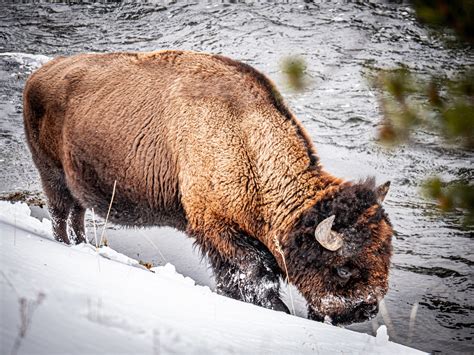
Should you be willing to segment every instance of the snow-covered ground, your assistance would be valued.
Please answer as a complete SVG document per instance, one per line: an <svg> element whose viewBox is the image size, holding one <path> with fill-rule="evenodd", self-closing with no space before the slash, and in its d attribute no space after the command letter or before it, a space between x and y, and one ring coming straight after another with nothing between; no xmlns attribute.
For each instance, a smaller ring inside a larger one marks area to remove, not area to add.
<svg viewBox="0 0 474 355"><path fill-rule="evenodd" d="M41 221L30 216L30 208L24 204L11 204L0 200L0 285L1 289L0 318L0 354L95 354L99 353L122 354L285 354L308 353L333 354L415 354L421 352L388 341L385 327L380 327L375 337L265 309L217 295L207 287L199 286L190 278L180 275L171 264L147 270L136 261L105 246L98 249L91 245L66 246L51 239L51 222L45 218Z"/></svg>

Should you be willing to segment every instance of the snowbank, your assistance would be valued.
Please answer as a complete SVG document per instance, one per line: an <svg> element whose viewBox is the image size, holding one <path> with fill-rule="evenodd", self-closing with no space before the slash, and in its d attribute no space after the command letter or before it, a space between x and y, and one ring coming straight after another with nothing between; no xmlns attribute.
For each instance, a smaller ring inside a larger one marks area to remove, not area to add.
<svg viewBox="0 0 474 355"><path fill-rule="evenodd" d="M207 287L197 286L191 278L179 275L171 264L146 271L137 261L108 248L97 249L91 245L66 246L51 240L51 223L47 220L40 221L30 216L30 209L24 204L11 204L0 201L0 258L1 312L0 337L1 353L36 353L49 354L58 353L81 354L98 353L169 354L224 354L228 353L277 354L311 353L332 354L336 353L353 354L415 354L420 352L388 341L384 328L379 329L375 337L261 308L217 295Z"/></svg>

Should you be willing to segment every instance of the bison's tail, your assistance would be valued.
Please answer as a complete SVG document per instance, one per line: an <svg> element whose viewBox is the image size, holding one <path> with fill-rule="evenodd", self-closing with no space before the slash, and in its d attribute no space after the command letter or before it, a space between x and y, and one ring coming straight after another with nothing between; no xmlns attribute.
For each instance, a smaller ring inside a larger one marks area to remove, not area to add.
<svg viewBox="0 0 474 355"><path fill-rule="evenodd" d="M41 123L45 113L45 106L42 99L41 91L37 84L34 80L32 75L28 81L25 87L23 95L23 116L26 139L33 154L38 150Z"/></svg>
<svg viewBox="0 0 474 355"><path fill-rule="evenodd" d="M26 139L32 154L33 158L36 164L37 157L41 155L42 159L46 159L57 163L59 159L58 153L58 149L60 141L61 121L62 114L60 98L54 84L54 80L50 77L56 74L54 70L57 66L57 63L62 61L61 57L53 60L47 63L31 75L28 79L23 92L23 116Z"/></svg>

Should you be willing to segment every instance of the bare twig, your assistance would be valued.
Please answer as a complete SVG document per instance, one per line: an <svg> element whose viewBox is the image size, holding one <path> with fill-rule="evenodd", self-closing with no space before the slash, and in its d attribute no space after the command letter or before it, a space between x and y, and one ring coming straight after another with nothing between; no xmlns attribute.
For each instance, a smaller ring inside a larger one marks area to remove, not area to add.
<svg viewBox="0 0 474 355"><path fill-rule="evenodd" d="M99 246L97 236L97 227L95 217L95 213L93 207L91 210L92 214L92 218L94 233L94 237L95 241L96 251L98 251ZM100 264L100 257L101 256L97 255L98 256L97 260L98 264L98 268L99 272L101 271Z"/></svg>
<svg viewBox="0 0 474 355"><path fill-rule="evenodd" d="M97 225L96 225L94 209L93 208L91 209L92 215L92 219L94 232L95 244L96 248L98 248L97 231Z"/></svg>
<svg viewBox="0 0 474 355"><path fill-rule="evenodd" d="M379 308L384 322L387 327L388 331L388 332L392 338L397 338L397 336L396 332L388 312L387 308L383 299L379 301Z"/></svg>
<svg viewBox="0 0 474 355"><path fill-rule="evenodd" d="M378 322L376 318L374 318L371 320L371 324L374 337L375 336L378 328L379 328L379 326Z"/></svg>
<svg viewBox="0 0 474 355"><path fill-rule="evenodd" d="M286 275L286 281L288 284L289 285L290 284L288 271L287 269L286 260L280 243L277 237L276 236L273 238L276 248L276 249L281 256L283 261L284 266ZM290 287L288 287L288 291L289 293L292 310L292 314L294 315L296 313L295 310L292 292Z"/></svg>
<svg viewBox="0 0 474 355"><path fill-rule="evenodd" d="M146 234L141 231L139 231L139 232L157 251L165 263L167 262L166 258L163 255L160 250L156 245Z"/></svg>
<svg viewBox="0 0 474 355"><path fill-rule="evenodd" d="M104 235L111 209L115 194L116 188L116 181L117 183L116 179L114 182L112 194L111 199L108 210L103 228L101 235L100 241L100 245L102 245Z"/></svg>
<svg viewBox="0 0 474 355"><path fill-rule="evenodd" d="M417 312L418 306L418 302L415 302L411 310L410 317L409 325L408 338L408 342L406 343L410 344L412 340L412 338L414 331L415 323Z"/></svg>

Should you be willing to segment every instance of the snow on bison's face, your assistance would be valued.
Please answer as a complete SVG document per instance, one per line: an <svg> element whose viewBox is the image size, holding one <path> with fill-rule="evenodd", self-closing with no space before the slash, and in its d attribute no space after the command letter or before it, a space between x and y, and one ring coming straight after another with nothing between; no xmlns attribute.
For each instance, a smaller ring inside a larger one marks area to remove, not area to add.
<svg viewBox="0 0 474 355"><path fill-rule="evenodd" d="M308 318L321 321L326 320L336 324L345 324L364 321L375 316L378 311L378 303L387 292L390 260L392 251L391 242L393 231L387 216L381 205L389 186L389 182L375 189L373 180L358 184L346 184L329 192L311 209L304 214L287 239L286 256L290 281L296 285L308 303Z"/></svg>

